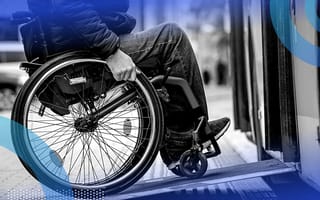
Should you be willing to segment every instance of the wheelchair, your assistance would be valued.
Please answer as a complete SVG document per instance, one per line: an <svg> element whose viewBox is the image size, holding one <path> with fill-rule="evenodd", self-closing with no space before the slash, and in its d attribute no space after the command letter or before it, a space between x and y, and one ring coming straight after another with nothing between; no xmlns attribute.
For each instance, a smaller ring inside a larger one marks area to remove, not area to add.
<svg viewBox="0 0 320 200"><path fill-rule="evenodd" d="M19 130L12 125L12 135L13 143L18 155L23 155L26 159L20 159L27 170L36 178L42 175L41 183L55 190L62 190L70 185L74 191L85 190L102 191L106 194L116 193L129 187L141 178L149 168L155 159L159 151L163 161L174 174L182 177L197 178L203 176L207 169L207 158L214 157L221 153L217 143L214 139L201 143L198 136L203 129L205 117L198 114L192 114L192 126L188 131L189 147L174 159L167 148L167 142L170 138L170 130L167 125L166 114L166 107L171 103L171 95L176 93L175 87L180 91L185 98L186 106L190 113L196 113L199 108L199 104L186 81L182 78L170 76L170 70L161 75L151 77L145 75L139 68L135 82L119 82L115 81L105 61L87 51L79 51L67 52L57 55L49 55L46 49L45 40L40 34L37 43L42 45L42 55L32 61L21 63L21 67L29 73L30 77L21 89L14 104L12 112L12 120L21 124L24 128ZM38 20L30 17L26 20L26 14L19 14L17 18L19 22L29 23ZM30 131L36 136L31 136Z"/></svg>

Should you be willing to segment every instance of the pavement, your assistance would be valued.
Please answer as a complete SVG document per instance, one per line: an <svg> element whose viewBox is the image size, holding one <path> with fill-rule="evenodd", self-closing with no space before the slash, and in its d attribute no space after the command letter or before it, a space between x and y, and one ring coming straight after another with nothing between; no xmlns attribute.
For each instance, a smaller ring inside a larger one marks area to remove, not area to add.
<svg viewBox="0 0 320 200"><path fill-rule="evenodd" d="M0 147L0 200L15 199L42 199L44 196L41 185L27 172L15 155L2 147ZM231 125L230 129L223 138L219 141L222 151L222 155L215 158L209 159L209 165L208 169L212 169L226 167L256 161L255 146L249 142L243 134L233 130L233 125ZM227 116L233 119L232 110L232 101L231 88L227 86L223 87L219 87L213 85L206 87L209 112L209 119L215 119ZM225 189L224 192L228 192L231 187L232 191L236 188L252 188L258 181L260 190L265 191L269 194L271 190L261 179L258 178L249 180L246 182L237 181L232 183L221 184L216 186L211 186L213 191L220 187ZM148 172L142 178L140 182L166 177L174 176L166 167L162 162L160 156L158 156ZM10 118L10 111L1 111L0 115L5 117ZM62 195L57 197L55 193L52 199L63 199Z"/></svg>

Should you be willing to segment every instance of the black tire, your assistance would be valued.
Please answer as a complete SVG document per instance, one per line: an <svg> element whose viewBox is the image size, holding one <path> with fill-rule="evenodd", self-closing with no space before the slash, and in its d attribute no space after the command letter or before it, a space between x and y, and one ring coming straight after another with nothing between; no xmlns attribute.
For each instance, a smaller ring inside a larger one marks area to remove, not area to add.
<svg viewBox="0 0 320 200"><path fill-rule="evenodd" d="M183 175L183 176L194 179L197 178L199 178L203 176L207 170L208 164L206 156L201 152L196 151L188 150L181 155L180 162L180 171Z"/></svg>
<svg viewBox="0 0 320 200"><path fill-rule="evenodd" d="M94 101L97 110L110 102L117 103L122 94L126 94L130 90L133 95L128 102L120 105L105 116L95 122L91 129L82 129L89 126L87 119L91 117L90 113L86 114L84 109L87 99L87 89L83 85L83 90L76 92L79 97L78 101L68 104L69 114L58 111L47 102L39 100L44 91L53 89L49 85L57 78L57 74L70 75L68 70L81 67L81 72L87 70L89 66L103 66L103 69L107 69L106 64L97 58L85 52L71 52L52 59L44 64L33 74L20 91L15 102L12 113L12 120L22 125L23 129L12 123L12 138L15 149L26 169L43 184L55 190L62 190L71 188L75 191L83 190L90 191L102 191L106 194L118 192L123 190L130 186L143 176L155 159L163 136L163 116L161 104L155 90L143 73L138 73L136 82L128 82L109 84L104 98ZM124 135L126 127L125 123L130 124L129 135ZM78 161L78 157L82 155L84 160ZM100 171L89 170L100 167ZM73 172L76 167L80 168L78 172ZM44 124L50 125L50 132L47 128ZM128 122L121 122L125 117ZM99 153L93 156L94 150ZM87 125L79 127L83 122ZM80 151L77 155L72 151ZM77 157L73 164L73 156ZM133 116L130 122L129 114ZM107 97L109 91L111 96ZM32 135L39 137L35 139ZM63 174L68 176L62 178ZM42 149L48 146L47 150ZM113 160L112 155L117 159ZM108 162L102 159L109 159ZM43 111L44 103L46 107Z"/></svg>

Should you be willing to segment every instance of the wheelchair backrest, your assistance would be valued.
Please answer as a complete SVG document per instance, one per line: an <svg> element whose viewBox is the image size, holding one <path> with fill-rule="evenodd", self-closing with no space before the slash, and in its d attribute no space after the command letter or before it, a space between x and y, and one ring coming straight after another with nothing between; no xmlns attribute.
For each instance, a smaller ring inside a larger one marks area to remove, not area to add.
<svg viewBox="0 0 320 200"><path fill-rule="evenodd" d="M36 59L40 61L45 62L47 58L48 54L48 50L46 37L45 32L43 29L42 24L39 18L35 16L30 12L26 11L20 11L13 13L11 21L16 24L17 24L21 25L19 29L21 35L25 53L26 59L30 62L31 62Z"/></svg>

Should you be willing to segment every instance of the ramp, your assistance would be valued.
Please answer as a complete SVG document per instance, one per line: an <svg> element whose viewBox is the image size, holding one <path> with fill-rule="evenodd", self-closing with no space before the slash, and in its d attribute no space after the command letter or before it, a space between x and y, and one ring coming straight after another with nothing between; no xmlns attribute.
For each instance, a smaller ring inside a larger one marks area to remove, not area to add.
<svg viewBox="0 0 320 200"><path fill-rule="evenodd" d="M253 163L243 164L234 166L208 170L205 176L199 179L190 180L190 179L174 176L149 180L147 181L140 182L134 185L127 190L119 194L109 197L115 199L126 199L143 197L178 191L192 189L200 187L207 187L211 185L253 178L286 173L292 172L296 171L295 168L275 159L270 160L262 161Z"/></svg>

